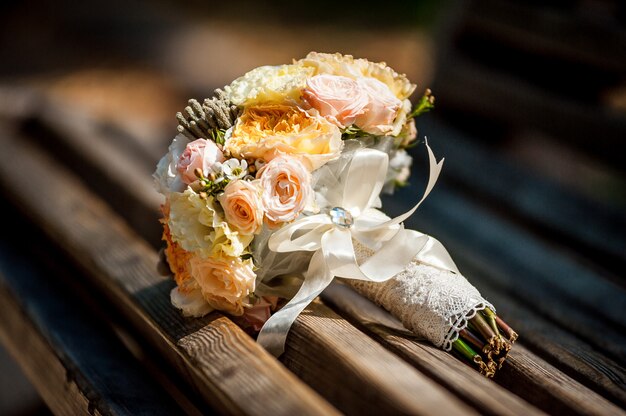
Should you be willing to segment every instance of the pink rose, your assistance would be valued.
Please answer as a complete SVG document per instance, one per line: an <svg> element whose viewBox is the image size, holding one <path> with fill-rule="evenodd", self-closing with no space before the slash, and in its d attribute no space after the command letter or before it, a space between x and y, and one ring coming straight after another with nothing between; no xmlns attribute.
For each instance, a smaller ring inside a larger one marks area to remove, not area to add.
<svg viewBox="0 0 626 416"><path fill-rule="evenodd" d="M243 317L252 327L256 331L260 331L265 322L271 317L271 310L275 309L277 304L278 298L274 296L269 296L267 297L262 297L252 306L244 309Z"/></svg>
<svg viewBox="0 0 626 416"><path fill-rule="evenodd" d="M178 160L177 166L177 170L180 174L184 183L189 184L197 180L197 178L194 172L198 167L206 176L215 163L224 161L224 157L222 152L213 141L202 139L198 139L188 144Z"/></svg>
<svg viewBox="0 0 626 416"><path fill-rule="evenodd" d="M365 132L377 135L382 135L390 133L393 129L393 122L402 106L402 102L395 96L386 84L374 78L365 77L358 79L358 83L368 97L369 102L365 108L365 112L356 118L355 124Z"/></svg>
<svg viewBox="0 0 626 416"><path fill-rule="evenodd" d="M262 168L257 175L261 182L262 196L262 201L268 223L273 226L277 224L294 220L312 200L313 192L311 185L311 174L300 160L287 156L280 156L273 159Z"/></svg>
<svg viewBox="0 0 626 416"><path fill-rule="evenodd" d="M257 233L260 229L263 223L263 206L259 194L258 181L235 180L230 182L224 189L224 193L217 198L223 207L227 222L233 227L243 234L249 235Z"/></svg>
<svg viewBox="0 0 626 416"><path fill-rule="evenodd" d="M368 102L368 97L356 81L347 77L327 74L321 74L308 79L306 88L303 91L303 98L324 117L340 127L347 127L353 124L358 116L364 113L364 109Z"/></svg>

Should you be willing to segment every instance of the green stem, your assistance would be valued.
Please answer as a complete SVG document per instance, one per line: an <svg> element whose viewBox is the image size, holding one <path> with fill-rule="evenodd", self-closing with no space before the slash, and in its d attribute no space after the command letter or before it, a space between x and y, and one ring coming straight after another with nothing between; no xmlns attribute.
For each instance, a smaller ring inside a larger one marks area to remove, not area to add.
<svg viewBox="0 0 626 416"><path fill-rule="evenodd" d="M483 316L487 321L491 328L494 330L495 334L499 334L500 333L496 322L496 315L491 309L487 308L485 308L485 309L481 311Z"/></svg>
<svg viewBox="0 0 626 416"><path fill-rule="evenodd" d="M495 337L496 335L485 319L484 319L480 313L478 313L470 320L483 337L489 343L491 339Z"/></svg>
<svg viewBox="0 0 626 416"><path fill-rule="evenodd" d="M452 344L453 348L461 354L465 358L470 362L473 363L475 358L478 355L469 345L459 338Z"/></svg>

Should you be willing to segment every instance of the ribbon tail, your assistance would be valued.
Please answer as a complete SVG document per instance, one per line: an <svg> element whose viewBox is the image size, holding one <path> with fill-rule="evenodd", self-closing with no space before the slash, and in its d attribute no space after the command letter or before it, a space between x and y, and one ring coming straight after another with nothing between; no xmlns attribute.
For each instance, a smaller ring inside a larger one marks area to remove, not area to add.
<svg viewBox="0 0 626 416"><path fill-rule="evenodd" d="M293 323L300 314L332 281L334 277L326 265L323 255L322 250L318 250L312 257L309 267L302 285L297 293L284 307L269 318L264 325L258 335L257 342L273 355L278 358L284 351L286 339L290 328Z"/></svg>
<svg viewBox="0 0 626 416"><path fill-rule="evenodd" d="M436 239L431 236L424 234L414 230L406 230L407 233L411 233L417 236L426 236L428 239L420 252L416 255L415 259L421 263L432 266L441 270L450 271L456 274L461 274L444 245Z"/></svg>

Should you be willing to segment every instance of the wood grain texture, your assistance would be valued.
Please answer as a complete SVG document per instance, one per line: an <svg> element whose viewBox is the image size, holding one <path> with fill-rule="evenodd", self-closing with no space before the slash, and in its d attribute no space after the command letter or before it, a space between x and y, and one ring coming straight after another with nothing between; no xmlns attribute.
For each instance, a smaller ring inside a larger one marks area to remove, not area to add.
<svg viewBox="0 0 626 416"><path fill-rule="evenodd" d="M504 292L496 290L487 283L482 282L490 273L465 261L458 263L481 288L482 294L490 299L497 299L498 311L520 334L524 334L521 341L535 353L547 359L551 364L581 383L620 406L626 407L626 369L618 363L603 354L584 340L568 332L551 321L544 318L519 299ZM519 391L513 390L523 396L526 392L526 386ZM538 380L537 388L541 389L542 385ZM542 396L532 394L531 398L537 398Z"/></svg>
<svg viewBox="0 0 626 416"><path fill-rule="evenodd" d="M509 365L503 367L497 381L505 387L513 391L521 392L525 390L526 382L532 380L531 384L543 386L534 390L536 396L534 400L543 403L546 411L552 414L565 414L569 413L576 414L603 415L624 415L626 412L579 384L574 382L564 373L529 351L521 345L511 351L508 358Z"/></svg>
<svg viewBox="0 0 626 416"><path fill-rule="evenodd" d="M387 348L394 351L421 371L425 372L465 400L482 414L501 415L528 415L543 414L539 410L518 397L490 381L476 371L460 361L455 359L448 353L431 345L426 341L419 341L405 331L400 331L382 323L395 320L391 315L344 284L334 283L321 294L323 301L347 319L366 331ZM397 324L402 324L396 320Z"/></svg>
<svg viewBox="0 0 626 416"><path fill-rule="evenodd" d="M86 305L62 283L62 279L39 262L33 262L34 255L22 240L26 240L27 235L19 235L10 242L0 240L0 338L16 358L51 409L57 414L79 414L96 413L106 415L126 415L149 414L159 415L178 414L182 412L169 395L148 376L146 372L113 334L109 331L86 309Z"/></svg>
<svg viewBox="0 0 626 416"><path fill-rule="evenodd" d="M293 334L289 337L287 351L282 360L290 369L341 410L348 413L356 413L375 409L381 412L395 412L430 413L438 411L441 405L433 406L431 400L425 401L411 393L410 385L417 386L431 396L446 403L449 411L471 411L463 403L390 353L359 331L341 321L339 317L323 305L316 305L316 310L308 309L291 330ZM114 185L109 187L97 182L91 184L107 199L115 197L116 189L131 189L130 184L113 177L103 183ZM91 153L82 154L82 145L71 153L76 157L84 159L99 158L100 160L90 163L91 169L97 171L106 165L106 160L115 153L114 149L97 154ZM152 189L151 180L136 167L133 174L136 178L134 183L144 181L141 185L148 189ZM341 333L348 333L352 336L340 343L326 335L332 328ZM155 203L153 198L148 198L131 209L151 211L150 205ZM382 366L364 355L366 351L372 356L383 357L392 365ZM125 216L127 220L143 234L143 227L135 223L134 216ZM333 316L333 320L323 320L311 318L313 314ZM66 134L72 134L71 123L65 123ZM324 371L320 371L320 360L324 363L335 363L331 366L323 366ZM178 344L184 348L190 345L183 339ZM195 339L190 348L197 348L200 344ZM343 380L341 389L337 389L337 379ZM77 137L71 140L64 140L68 143L81 140ZM340 349L341 359L337 359L337 349ZM154 221L153 228L159 228L158 222ZM398 388L399 377L404 383ZM194 339L197 334L191 334L188 338ZM340 330L336 329L337 325L343 325ZM71 157L66 162L73 162Z"/></svg>
<svg viewBox="0 0 626 416"><path fill-rule="evenodd" d="M521 309L524 315L524 329L528 328L528 334L524 334L523 340L534 340L533 346L539 346L542 353L547 353L553 363L591 388L618 403L623 399L623 369L613 361L605 357L585 343L573 336L536 313L530 313L526 306ZM527 377L522 388L515 388L516 384L509 384L509 388L517 394L543 408L552 409L559 407L575 413L588 411L594 413L593 403L584 406L570 406L568 400L563 398L559 385L552 386L552 393L545 394L542 390L545 385L536 380L538 375L533 373L534 367L519 368L518 373ZM390 341L386 344L422 370L458 394L463 386L457 386L452 373L447 373L440 369L439 374L450 374L450 377L444 376L437 377L424 366L427 364L416 364L418 357L408 358L411 354L415 355L414 346L396 341L396 345L392 346ZM507 292L499 290L490 292L490 299L502 299L503 305L509 305L509 297L504 297ZM590 393L573 380L569 380L564 389ZM451 363L446 353L432 349L427 351L432 351L454 368L460 363ZM495 285L490 280L484 279L478 282L478 287L491 289ZM297 374L300 368L297 363L286 362ZM469 400L467 395L461 395L478 408L479 399ZM433 217L426 214L426 221L430 223ZM449 208L439 205L439 209L445 212ZM487 405L481 410L486 413L490 411ZM523 363L514 362L508 365L522 365ZM549 404L550 399L559 404ZM436 359L428 365L435 365ZM460 241L465 241L460 237L455 236ZM122 182L117 186L125 186ZM520 322L512 319L512 323ZM555 337L549 337L550 332Z"/></svg>
<svg viewBox="0 0 626 416"><path fill-rule="evenodd" d="M570 144L574 144L584 151L602 159L616 168L621 169L624 163L620 153L615 151L615 143L620 143L626 129L626 118L619 113L608 111L601 107L573 101L521 80L513 75L497 71L480 63L474 62L456 52L454 59L443 63L437 82L433 87L447 107L465 111L469 108L478 116L512 125L520 125L541 130L558 137L566 137ZM590 142L589 137L596 138ZM508 105L502 103L515 103Z"/></svg>
<svg viewBox="0 0 626 416"><path fill-rule="evenodd" d="M35 138L47 147L48 152L69 165L73 171L87 182L97 192L104 189L115 188L115 197L108 200L108 204L117 212L130 219L138 231L152 244L159 243L162 232L153 224L161 217L158 207L163 198L151 189L142 186L145 178L149 178L156 165L148 166L148 157L133 145L137 141L121 136L119 132L106 131L93 120L80 117L61 106L44 106L23 124L23 130L31 137Z"/></svg>
<svg viewBox="0 0 626 416"><path fill-rule="evenodd" d="M178 348L165 344L162 352L171 356L173 350L178 356L178 367L189 375L202 395L213 404L216 392L221 395L219 402L214 404L232 410L245 401L247 413L307 411L328 413L330 409L311 402L297 387L304 386L291 375L289 380L275 361L228 319L215 313L202 320L185 320L169 303L168 293L173 283L156 276L152 270L157 263L156 254L140 241L98 200L70 175L60 169L35 147L27 143L6 142L6 147L12 155L19 155L20 163L33 177L3 183L10 193L53 238L88 271L92 273L129 316L141 317L136 324L138 328L153 327L145 335L154 337L155 344L164 341L175 342ZM453 413L473 414L471 408L324 307L319 306L295 324L284 360L294 372L344 411L351 413L373 409L383 412L427 414L436 414L441 408ZM38 177L46 179L45 191L28 192L28 181ZM320 367L320 362L333 363L338 353L341 359L329 368ZM61 193L64 197L40 207L37 202L41 199L53 201ZM329 370L342 367L343 380ZM5 171L0 167L0 174L7 174L17 166L7 166ZM345 334L345 338L338 345L336 334ZM426 392L429 396L415 395L416 391ZM135 301L140 307L123 304ZM331 319L319 319L326 312ZM375 361L373 356L383 360L385 364ZM333 336L329 335L329 328L334 329ZM283 387L287 385L291 386L287 393ZM122 287L110 287L113 282ZM298 392L302 398L296 403ZM241 395L235 401L232 395ZM165 332L160 334L157 325Z"/></svg>
<svg viewBox="0 0 626 416"><path fill-rule="evenodd" d="M626 282L619 273L626 265L626 235L623 231L626 227L626 213L615 208L589 199L557 183L523 168L511 160L501 156L495 157L493 149L480 144L480 141L429 117L419 121L420 130L440 139L433 143L437 153L446 157L443 179L452 184L455 191L481 203L493 207L509 216L517 219L527 227L530 222L546 239L575 251L579 257L584 257L606 270L614 270L625 286ZM479 168L481 175L475 174Z"/></svg>
<svg viewBox="0 0 626 416"><path fill-rule="evenodd" d="M294 324L288 337L286 350L281 359L290 369L306 382L314 386L343 411L348 414L474 414L477 413L459 399L408 365L404 361L358 330L344 319L324 305L314 301L300 316Z"/></svg>
<svg viewBox="0 0 626 416"><path fill-rule="evenodd" d="M0 301L3 305L0 309L0 318L3 322L0 326L0 340L19 364L26 375L48 406L55 414L73 416L73 415L88 414L90 410L100 415L104 414L98 409L90 408L90 401L74 381L66 377L67 369L43 336L25 316L9 291L0 284Z"/></svg>
<svg viewBox="0 0 626 416"><path fill-rule="evenodd" d="M23 141L11 140L6 132L2 132L0 160L0 180L4 189L18 205L92 277L102 292L116 304L142 334L154 344L172 364L188 377L202 397L223 413L236 414L293 414L334 414L335 410L309 388L298 380L228 319L215 312L204 319L186 320L170 305L168 293L172 286L170 281L157 275L154 269L157 262L157 254L134 235L120 219L101 201L96 198L75 178L62 169L35 147ZM201 329L207 333L202 348L189 348L184 338Z"/></svg>
<svg viewBox="0 0 626 416"><path fill-rule="evenodd" d="M448 354L424 342L420 342L389 325L380 324L395 320L391 316L347 286L335 284L321 295L324 302L331 304L344 316L362 327L388 348L399 353L402 357L464 397L484 414L492 412L496 414L528 414L539 413L528 402L549 413L568 414L593 414L620 413L619 409L597 394L570 378L562 372L516 343L509 357L516 357L507 361L503 367L496 375L495 381L506 389L494 387L492 383L459 361L451 362ZM552 373L551 377L543 377L546 372Z"/></svg>
<svg viewBox="0 0 626 416"><path fill-rule="evenodd" d="M92 195L86 192L76 180L53 166L37 148L27 143L11 143L6 146L13 152L32 160L32 173L51 179L58 175L58 183L47 188L49 195L63 191L64 197L54 208L48 206L40 212L34 206L37 196L27 195L18 184L11 184L14 195L41 226L88 270L99 275L98 280L108 283L112 280L123 287L121 291L103 287L130 316L145 313L173 339L179 349L165 348L163 353L171 356L173 351L184 350L179 368L193 380L200 378L219 379L225 388L238 389L238 393L265 398L262 406L267 409L273 396L262 390L274 387L274 397L282 394L276 383L252 384L246 379L253 372L274 380L272 369L265 361L246 362L247 373L242 372L232 360L243 360L259 347L228 319L216 313L203 320L185 319L168 303L172 282L155 277L152 271L157 263L156 254L114 219L114 215ZM294 326L283 361L291 370L341 410L350 413L374 409L382 412L430 414L444 408L450 412L471 414L473 410L460 400L386 350L322 305L317 305L315 309L308 309ZM204 385L196 383L198 390L206 397L209 393ZM349 334L338 347L336 334ZM140 329L151 323L150 319L142 319L137 325ZM121 304L125 299L137 302L140 307ZM426 391L431 399L416 395L415 391ZM283 382L292 389L299 384L294 382ZM325 314L332 317L328 320L314 318ZM383 365L372 357L383 358L387 364ZM342 368L341 377L331 370ZM154 330L145 335L154 337L158 332ZM215 366L217 355L222 366ZM133 294L130 299L123 291ZM159 336L152 341L159 344ZM372 393L364 397L362 391Z"/></svg>

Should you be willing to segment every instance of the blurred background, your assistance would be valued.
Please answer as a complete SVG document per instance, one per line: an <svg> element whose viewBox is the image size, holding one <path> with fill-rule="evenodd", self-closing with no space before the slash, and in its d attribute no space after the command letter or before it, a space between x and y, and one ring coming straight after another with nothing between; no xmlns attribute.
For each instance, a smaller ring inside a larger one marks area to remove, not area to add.
<svg viewBox="0 0 626 416"><path fill-rule="evenodd" d="M154 162L166 149L176 130L175 112L183 110L189 98L206 99L217 88L259 65L287 63L312 51L339 52L386 63L418 85L414 100L429 86L436 97L436 111L418 119L419 137L428 136L436 154L447 156L444 183L470 199L479 199L489 211L531 231L564 250L586 251L580 262L600 264L604 276L623 285L616 272L624 265L626 254L619 249L589 249L595 237L575 239L552 224L551 218L517 213L513 207L529 201L514 199L527 178L539 179L549 197L553 188L609 218L622 218L626 202L626 21L626 4L618 0L504 1L444 1L426 0L337 2L329 0L298 2L284 0L223 2L188 1L25 1L3 1L0 6L0 120L26 118L43 106L55 106L97 124L101 129L129 136ZM4 350L0 354L0 414L46 414L47 410ZM513 184L484 182L493 160L505 172L517 181ZM549 212L554 206L542 206L541 195L536 193L528 212ZM417 149L414 182L421 185L421 149ZM571 206L565 214L570 222L586 222L577 213ZM607 228L623 235L622 222L608 222ZM411 202L411 190L403 190L398 196ZM511 198L499 197L510 192Z"/></svg>

